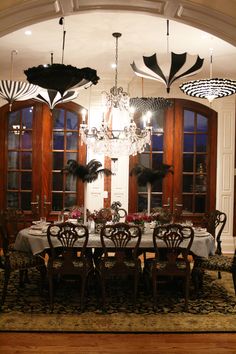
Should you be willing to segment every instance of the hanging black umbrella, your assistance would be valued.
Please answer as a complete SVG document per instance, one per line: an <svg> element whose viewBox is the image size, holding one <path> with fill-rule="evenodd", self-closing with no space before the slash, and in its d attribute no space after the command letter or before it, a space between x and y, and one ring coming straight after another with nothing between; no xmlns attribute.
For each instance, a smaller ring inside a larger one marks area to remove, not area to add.
<svg viewBox="0 0 236 354"><path fill-rule="evenodd" d="M93 84L97 84L99 78L97 74L96 70L86 67L80 69L71 65L63 65L64 58L65 38L66 32L64 28L64 17L61 17L58 24L63 25L62 58L62 63L53 63L53 53L51 53L51 64L45 65L40 65L36 67L29 68L24 71L28 81L33 84L35 84L46 89L51 90L58 91L62 97L67 91L70 91L80 88L86 88Z"/></svg>
<svg viewBox="0 0 236 354"><path fill-rule="evenodd" d="M51 110L58 104L61 103L65 103L70 101L78 97L78 90L76 90L65 92L62 96L58 91L52 90L45 90L47 89L43 90L35 97L35 100L48 104Z"/></svg>
<svg viewBox="0 0 236 354"><path fill-rule="evenodd" d="M143 55L142 59L132 63L131 66L136 75L142 77L159 81L165 84L169 94L171 84L178 79L195 74L201 70L204 60L197 55L192 55L185 53L177 54L172 52L165 55L164 60L160 61L157 58L157 53L155 53L151 56L147 57Z"/></svg>
<svg viewBox="0 0 236 354"><path fill-rule="evenodd" d="M46 89L58 91L62 96L66 93L64 92L71 90L79 88L86 88L93 84L97 84L99 78L97 75L96 70L89 68L84 68L80 69L70 65L58 64L51 64L46 66L40 65L37 67L33 67L26 70L24 72L27 77L27 80L31 83L42 87Z"/></svg>

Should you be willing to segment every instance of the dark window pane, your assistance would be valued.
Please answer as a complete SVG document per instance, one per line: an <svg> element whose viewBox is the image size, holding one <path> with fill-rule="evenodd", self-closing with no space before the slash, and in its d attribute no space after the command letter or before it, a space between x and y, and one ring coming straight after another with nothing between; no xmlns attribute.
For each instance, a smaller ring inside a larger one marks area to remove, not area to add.
<svg viewBox="0 0 236 354"><path fill-rule="evenodd" d="M22 172L21 175L21 189L26 190L31 190L32 188L32 173L30 172Z"/></svg>
<svg viewBox="0 0 236 354"><path fill-rule="evenodd" d="M206 192L206 188L207 186L206 179L207 181L206 175L196 175L196 179L195 192L200 192L198 193Z"/></svg>
<svg viewBox="0 0 236 354"><path fill-rule="evenodd" d="M184 131L189 132L193 132L194 130L194 112L186 110L184 110Z"/></svg>
<svg viewBox="0 0 236 354"><path fill-rule="evenodd" d="M54 171L52 178L52 189L55 191L63 191L63 174L59 172L60 173L55 173Z"/></svg>
<svg viewBox="0 0 236 354"><path fill-rule="evenodd" d="M186 212L193 212L193 200L191 195L183 195L183 213Z"/></svg>
<svg viewBox="0 0 236 354"><path fill-rule="evenodd" d="M28 107L22 110L22 126L24 126L26 130L27 129L32 129L33 115L33 107Z"/></svg>
<svg viewBox="0 0 236 354"><path fill-rule="evenodd" d="M194 150L194 135L192 134L184 134L184 141L183 148L183 152L193 152Z"/></svg>
<svg viewBox="0 0 236 354"><path fill-rule="evenodd" d="M64 131L64 111L65 110L61 109L54 108L52 112L53 116L53 129L63 129Z"/></svg>
<svg viewBox="0 0 236 354"><path fill-rule="evenodd" d="M64 132L62 132L54 131L53 134L53 150L64 150Z"/></svg>
<svg viewBox="0 0 236 354"><path fill-rule="evenodd" d="M155 112L154 112L152 116L150 121L152 126L152 130L154 134L157 134L161 132L163 133L164 129L164 110L159 110Z"/></svg>
<svg viewBox="0 0 236 354"><path fill-rule="evenodd" d="M183 172L193 172L193 167L194 155L192 154L184 154L183 157Z"/></svg>
<svg viewBox="0 0 236 354"><path fill-rule="evenodd" d="M204 213L206 212L205 207L206 201L206 197L204 196L195 196L195 212L198 213Z"/></svg>
<svg viewBox="0 0 236 354"><path fill-rule="evenodd" d="M200 134L196 135L196 151L199 152L206 152L207 148L207 135L205 134Z"/></svg>
<svg viewBox="0 0 236 354"><path fill-rule="evenodd" d="M32 131L26 131L21 135L21 139L22 149L32 149Z"/></svg>
<svg viewBox="0 0 236 354"><path fill-rule="evenodd" d="M76 189L77 179L70 175L67 175L66 178L66 183L65 190L68 191L76 191Z"/></svg>
<svg viewBox="0 0 236 354"><path fill-rule="evenodd" d="M141 192L147 192L147 186L142 186L138 185L138 190L139 194Z"/></svg>
<svg viewBox="0 0 236 354"><path fill-rule="evenodd" d="M58 193L52 193L52 205L53 211L61 211L63 208L63 195Z"/></svg>
<svg viewBox="0 0 236 354"><path fill-rule="evenodd" d="M20 125L20 111L14 111L16 112L11 112L9 115L8 121L8 125L9 129L13 129L13 125Z"/></svg>
<svg viewBox="0 0 236 354"><path fill-rule="evenodd" d="M62 170L62 169L64 166L64 159L63 161L64 153L62 152L53 152L53 170Z"/></svg>
<svg viewBox="0 0 236 354"><path fill-rule="evenodd" d="M204 155L201 155L197 154L196 157L196 172L199 173L205 173L206 171L206 157L208 156Z"/></svg>
<svg viewBox="0 0 236 354"><path fill-rule="evenodd" d="M183 175L183 192L187 192L185 193L192 192L193 190L193 176L191 175Z"/></svg>
<svg viewBox="0 0 236 354"><path fill-rule="evenodd" d="M75 152L67 152L66 155L66 162L71 159L78 161L77 160L77 153Z"/></svg>
<svg viewBox="0 0 236 354"><path fill-rule="evenodd" d="M208 128L208 119L205 117L199 114L197 114L197 131L206 132L207 132Z"/></svg>
<svg viewBox="0 0 236 354"><path fill-rule="evenodd" d="M155 181L152 186L152 192L162 192L162 183L163 179L159 179Z"/></svg>
<svg viewBox="0 0 236 354"><path fill-rule="evenodd" d="M162 195L152 195L151 200L151 209L153 208L157 208L162 206Z"/></svg>
<svg viewBox="0 0 236 354"><path fill-rule="evenodd" d="M64 207L67 208L71 207L72 206L77 204L76 199L76 195L74 194L66 194L65 197L65 203Z"/></svg>
<svg viewBox="0 0 236 354"><path fill-rule="evenodd" d="M66 126L67 130L77 130L78 128L78 118L77 114L73 112L67 111L66 118Z"/></svg>
<svg viewBox="0 0 236 354"><path fill-rule="evenodd" d="M157 154L153 153L152 158L152 169L157 170L159 169L163 161L163 154L161 153L162 154Z"/></svg>
<svg viewBox="0 0 236 354"><path fill-rule="evenodd" d="M145 210L147 210L147 194L139 194L138 197L138 210L139 212Z"/></svg>
<svg viewBox="0 0 236 354"><path fill-rule="evenodd" d="M22 169L32 169L32 153L30 152L22 152L21 155L21 165Z"/></svg>
<svg viewBox="0 0 236 354"><path fill-rule="evenodd" d="M8 148L9 150L14 149L19 149L20 135L18 134L13 133L15 132L9 132L8 135Z"/></svg>
<svg viewBox="0 0 236 354"><path fill-rule="evenodd" d="M163 134L159 134L161 135L152 135L152 150L155 151L163 151Z"/></svg>
<svg viewBox="0 0 236 354"><path fill-rule="evenodd" d="M9 152L8 155L8 169L19 169L19 153L17 152Z"/></svg>
<svg viewBox="0 0 236 354"><path fill-rule="evenodd" d="M31 210L31 192L21 192L20 196L21 198L21 209L26 210Z"/></svg>
<svg viewBox="0 0 236 354"><path fill-rule="evenodd" d="M19 173L17 172L8 172L8 189L14 190L18 190L19 188Z"/></svg>
<svg viewBox="0 0 236 354"><path fill-rule="evenodd" d="M7 195L7 207L12 208L19 208L18 193L16 192L8 192Z"/></svg>
<svg viewBox="0 0 236 354"><path fill-rule="evenodd" d="M78 136L77 132L70 132L66 133L66 149L69 150L77 150L78 142Z"/></svg>
<svg viewBox="0 0 236 354"><path fill-rule="evenodd" d="M150 168L150 155L145 153L143 153L139 155L139 163L148 168Z"/></svg>

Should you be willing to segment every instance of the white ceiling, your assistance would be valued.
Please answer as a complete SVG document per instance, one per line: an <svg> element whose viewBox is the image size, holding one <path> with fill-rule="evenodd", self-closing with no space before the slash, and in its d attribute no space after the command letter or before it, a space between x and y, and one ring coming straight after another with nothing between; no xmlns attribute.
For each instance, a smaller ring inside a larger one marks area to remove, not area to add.
<svg viewBox="0 0 236 354"><path fill-rule="evenodd" d="M100 12L82 13L65 17L66 42L65 47L64 64L70 64L79 68L88 66L96 70L99 77L106 80L114 78L114 70L110 67L115 60L115 40L112 35L113 32L121 32L122 36L119 40L119 53L118 79L130 81L135 76L129 64L143 55L149 56L156 52L160 56L167 52L166 19L148 14L129 12L120 12L98 11ZM63 26L59 25L59 16L58 18L32 25L11 33L0 38L1 55L0 60L0 79L10 79L10 56L12 50L17 50L18 54L14 58L13 80L25 80L24 70L30 67L50 62L50 53L54 52L54 63L61 63ZM203 69L194 79L198 78L209 77L209 64L210 48L213 48L213 76L236 79L236 47L218 38L192 27L170 20L170 26L169 45L170 51L177 53L187 52L191 54L196 54L205 59ZM32 35L27 37L24 33L26 29L32 31Z"/></svg>

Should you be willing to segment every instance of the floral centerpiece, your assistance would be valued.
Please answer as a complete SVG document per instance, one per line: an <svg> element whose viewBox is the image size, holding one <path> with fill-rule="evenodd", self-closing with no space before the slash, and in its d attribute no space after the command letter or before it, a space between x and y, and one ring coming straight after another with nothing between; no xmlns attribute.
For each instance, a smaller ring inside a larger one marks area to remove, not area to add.
<svg viewBox="0 0 236 354"><path fill-rule="evenodd" d="M169 209L161 208L155 208L151 210L151 215L150 215L153 221L154 221L158 224L166 224L171 223L172 219L173 219L173 215L170 211Z"/></svg>
<svg viewBox="0 0 236 354"><path fill-rule="evenodd" d="M88 220L93 221L94 221L95 225L95 232L98 233L100 232L101 227L107 223L112 221L112 210L109 208L103 208L99 210L94 210L91 214L89 211L88 216Z"/></svg>
<svg viewBox="0 0 236 354"><path fill-rule="evenodd" d="M132 223L138 225L142 228L144 228L144 224L147 223L151 222L153 220L152 217L153 216L150 216L146 213L129 213L126 217L126 222L128 223Z"/></svg>
<svg viewBox="0 0 236 354"><path fill-rule="evenodd" d="M84 216L84 212L83 207L74 206L70 208L69 215L68 214L69 219L75 219L79 222L77 223L82 223L83 221Z"/></svg>

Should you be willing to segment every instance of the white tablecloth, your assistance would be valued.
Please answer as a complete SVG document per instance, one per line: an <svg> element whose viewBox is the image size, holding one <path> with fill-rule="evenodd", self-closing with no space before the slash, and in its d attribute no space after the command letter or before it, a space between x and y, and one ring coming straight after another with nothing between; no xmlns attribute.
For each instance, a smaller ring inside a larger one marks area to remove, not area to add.
<svg viewBox="0 0 236 354"><path fill-rule="evenodd" d="M30 228L26 228L21 230L18 234L15 243L15 248L16 250L29 252L35 255L40 253L44 251L49 248L46 234L42 235L34 235L30 234ZM207 257L215 252L215 243L214 239L211 235L199 237L195 236L192 244L191 251L194 255L202 257ZM140 248L145 249L153 247L153 243L152 232L142 234L142 240L141 238ZM101 235L92 233L89 235L88 248L101 248L100 236ZM60 246L60 242L57 240L54 246ZM79 242L76 246L80 246ZM129 246L132 247L132 244Z"/></svg>

